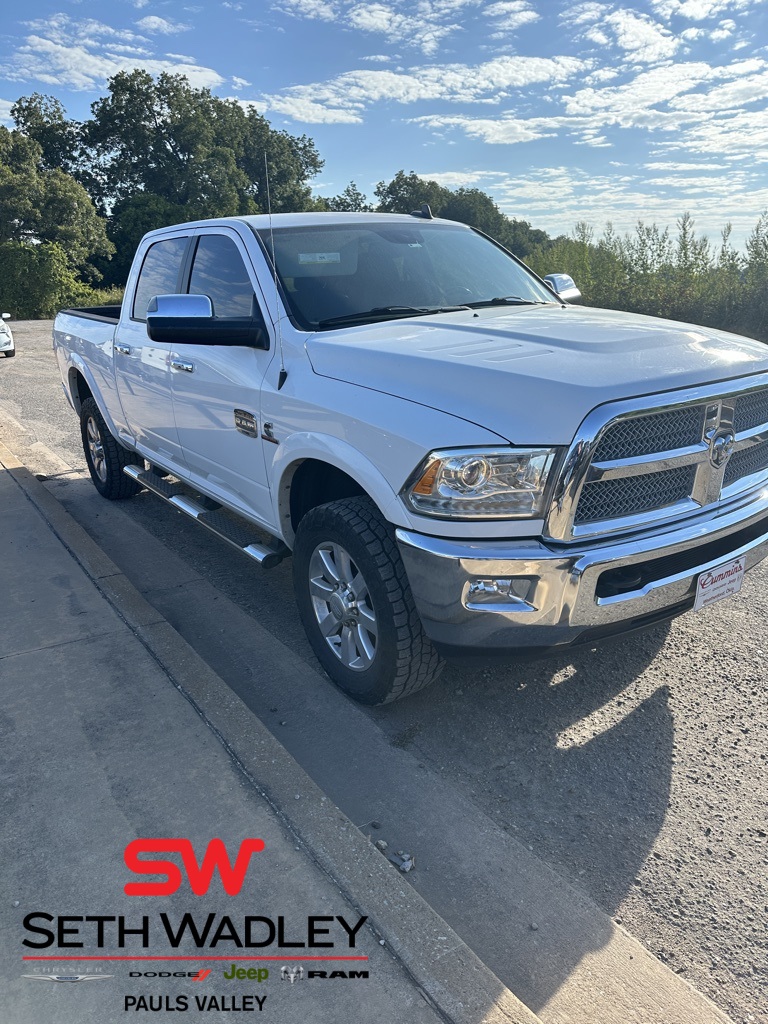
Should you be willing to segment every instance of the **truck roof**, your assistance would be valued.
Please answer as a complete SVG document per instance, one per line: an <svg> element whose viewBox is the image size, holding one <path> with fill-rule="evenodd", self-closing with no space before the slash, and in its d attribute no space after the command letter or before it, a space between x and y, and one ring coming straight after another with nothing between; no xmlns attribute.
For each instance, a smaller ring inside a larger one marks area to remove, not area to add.
<svg viewBox="0 0 768 1024"><path fill-rule="evenodd" d="M459 222L436 218L426 218L409 214L354 212L355 213L335 212L298 212L294 213L279 213L271 215L271 222L268 214L226 217L185 222L167 226L148 233L148 235L160 234L180 228L195 228L218 225L223 226L233 226L243 222L254 230L267 230L271 226L275 228L282 227L302 227L361 222L406 222L412 225L416 223L432 223L449 224L459 227L467 227Z"/></svg>

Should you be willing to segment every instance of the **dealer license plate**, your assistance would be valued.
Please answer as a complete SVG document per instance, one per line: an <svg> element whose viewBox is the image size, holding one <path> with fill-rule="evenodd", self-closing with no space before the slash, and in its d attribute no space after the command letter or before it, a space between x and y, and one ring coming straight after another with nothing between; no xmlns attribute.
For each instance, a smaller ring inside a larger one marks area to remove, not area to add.
<svg viewBox="0 0 768 1024"><path fill-rule="evenodd" d="M694 610L698 611L716 602L739 592L741 588L745 571L745 560L742 556L703 572L697 577Z"/></svg>

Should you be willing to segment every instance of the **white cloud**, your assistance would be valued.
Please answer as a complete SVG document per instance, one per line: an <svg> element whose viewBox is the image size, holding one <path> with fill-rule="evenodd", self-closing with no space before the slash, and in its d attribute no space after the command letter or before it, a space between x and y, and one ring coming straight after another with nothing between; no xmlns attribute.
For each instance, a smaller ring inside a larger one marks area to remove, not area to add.
<svg viewBox="0 0 768 1024"><path fill-rule="evenodd" d="M337 4L323 0L284 0L281 4L276 5L276 9L295 16L304 18L328 21L335 21L339 15L339 8Z"/></svg>
<svg viewBox="0 0 768 1024"><path fill-rule="evenodd" d="M12 125L11 113L11 109L13 105L13 102L0 99L0 122L8 125Z"/></svg>
<svg viewBox="0 0 768 1024"><path fill-rule="evenodd" d="M390 63L394 59L390 56L378 54L370 55L360 58L362 61L374 63Z"/></svg>
<svg viewBox="0 0 768 1024"><path fill-rule="evenodd" d="M424 172L417 172L420 178L432 181L449 188L457 188L475 185L480 182L497 179L503 179L507 176L501 172L477 171Z"/></svg>
<svg viewBox="0 0 768 1024"><path fill-rule="evenodd" d="M328 81L290 87L279 94L265 95L260 101L260 109L272 109L288 115L296 120L314 123L331 121L353 123L361 121L361 112L373 103L387 101L405 104L428 101L498 104L509 97L512 92L538 84L564 83L577 74L589 70L590 63L571 57L541 58L537 57L503 56L478 65L452 64L423 66L404 71L364 69L345 73Z"/></svg>
<svg viewBox="0 0 768 1024"><path fill-rule="evenodd" d="M484 15L494 20L494 29L493 38L501 38L513 33L523 26L540 20L540 15L535 11L527 0L500 0L483 9Z"/></svg>
<svg viewBox="0 0 768 1024"><path fill-rule="evenodd" d="M561 16L561 22L582 27L582 37L604 48L612 43L624 52L627 58L641 63L654 63L672 58L681 45L681 39L668 29L645 14L622 8L614 10L604 5L590 2L579 5L570 13L566 11Z"/></svg>
<svg viewBox="0 0 768 1024"><path fill-rule="evenodd" d="M550 119L542 118L524 120L508 117L497 119L442 115L426 115L412 119L412 123L419 123L437 131L447 128L457 128L463 131L467 136L489 144L502 144L507 145L533 141L542 138L554 136L556 132Z"/></svg>
<svg viewBox="0 0 768 1024"><path fill-rule="evenodd" d="M763 102L768 91L768 66L761 61L751 60L732 66L731 74L740 70L744 72L733 80L717 86L712 86L701 92L694 92L674 98L670 103L671 108L678 110L711 113L718 111L736 110L754 102Z"/></svg>
<svg viewBox="0 0 768 1024"><path fill-rule="evenodd" d="M724 40L732 35L736 28L736 24L733 20L727 19L721 22L719 28L710 33L710 39L715 42Z"/></svg>
<svg viewBox="0 0 768 1024"><path fill-rule="evenodd" d="M136 22L137 26L145 32L151 33L168 34L173 34L187 30L191 27L185 24L171 21L157 16L151 15L143 18Z"/></svg>
<svg viewBox="0 0 768 1024"><path fill-rule="evenodd" d="M618 233L633 232L639 216L647 223L656 222L662 228L668 224L674 235L677 220L687 209L694 213L696 232L716 239L726 223L731 220L734 229L733 240L737 243L751 231L757 219L756 211L768 207L768 188L758 188L747 173L729 172L729 185L723 190L720 178L703 179L681 175L665 179L664 195L655 191L644 178L620 172L597 175L577 167L556 166L552 167L526 168L525 174L504 176L484 180L483 187L509 216L525 219L554 235L570 231L577 222L583 220L595 227L597 236L609 220ZM755 200L746 207L742 199L746 191ZM691 203L691 194L695 194L695 203Z"/></svg>
<svg viewBox="0 0 768 1024"><path fill-rule="evenodd" d="M129 30L118 30L92 19L76 20L60 13L48 20L29 23L31 32L17 50L0 62L0 75L11 81L36 82L52 86L61 86L77 90L91 90L102 87L109 78L119 72L140 68L154 75L165 72L185 75L194 87L216 87L224 84L224 78L212 69L198 65L188 57L180 60L154 57L146 47L148 39Z"/></svg>
<svg viewBox="0 0 768 1024"><path fill-rule="evenodd" d="M651 6L660 15L668 19L674 16L687 18L696 21L701 21L720 16L727 11L741 11L758 4L763 0L651 0Z"/></svg>
<svg viewBox="0 0 768 1024"><path fill-rule="evenodd" d="M234 89L239 90L247 87L252 85L252 83L245 79L238 76L232 76L231 81Z"/></svg>
<svg viewBox="0 0 768 1024"><path fill-rule="evenodd" d="M702 163L668 162L649 162L642 165L649 170L686 172L694 170L715 171L722 170L722 165L717 163Z"/></svg>
<svg viewBox="0 0 768 1024"><path fill-rule="evenodd" d="M427 56L436 53L445 37L462 30L461 20L457 20L462 8L478 6L482 0L421 0L416 4L403 0L364 2L357 0L280 0L273 9L296 17L340 23L345 27L369 34L380 34L393 44L401 44L421 49Z"/></svg>

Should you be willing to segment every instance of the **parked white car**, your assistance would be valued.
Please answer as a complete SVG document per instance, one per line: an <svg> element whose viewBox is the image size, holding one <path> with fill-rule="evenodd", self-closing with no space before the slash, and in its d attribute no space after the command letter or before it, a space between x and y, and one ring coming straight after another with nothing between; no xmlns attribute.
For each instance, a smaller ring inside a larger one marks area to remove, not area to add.
<svg viewBox="0 0 768 1024"><path fill-rule="evenodd" d="M12 333L9 326L4 322L10 318L10 313L2 313L2 318L0 321L0 351L7 357L11 357L15 355L15 345Z"/></svg>

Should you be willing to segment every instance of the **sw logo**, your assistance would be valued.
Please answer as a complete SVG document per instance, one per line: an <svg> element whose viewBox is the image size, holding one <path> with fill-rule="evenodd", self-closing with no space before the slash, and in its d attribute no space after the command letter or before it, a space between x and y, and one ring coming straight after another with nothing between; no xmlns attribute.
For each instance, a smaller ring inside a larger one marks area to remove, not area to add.
<svg viewBox="0 0 768 1024"><path fill-rule="evenodd" d="M328 980L336 979L355 980L364 980L369 978L369 972L365 970L355 971L356 970L345 971L337 970L328 972L324 970L308 970L306 974L307 980L323 979ZM281 980L288 980L291 984L304 978L304 969L300 966L289 967L285 964L280 971Z"/></svg>
<svg viewBox="0 0 768 1024"><path fill-rule="evenodd" d="M185 872L193 893L198 896L207 895L213 879L214 872L218 869L224 891L231 896L238 895L242 888L252 854L263 851L266 844L260 839L247 837L240 845L234 864L230 861L224 842L216 837L209 842L201 863L197 859L191 841L183 838L158 838L152 839L138 838L128 844L124 852L124 861L129 870L138 875L164 875L164 881L142 882L127 882L124 887L125 894L131 896L165 896L176 892L182 884L182 870L173 860L165 859L140 860L139 855L159 852L180 854Z"/></svg>

